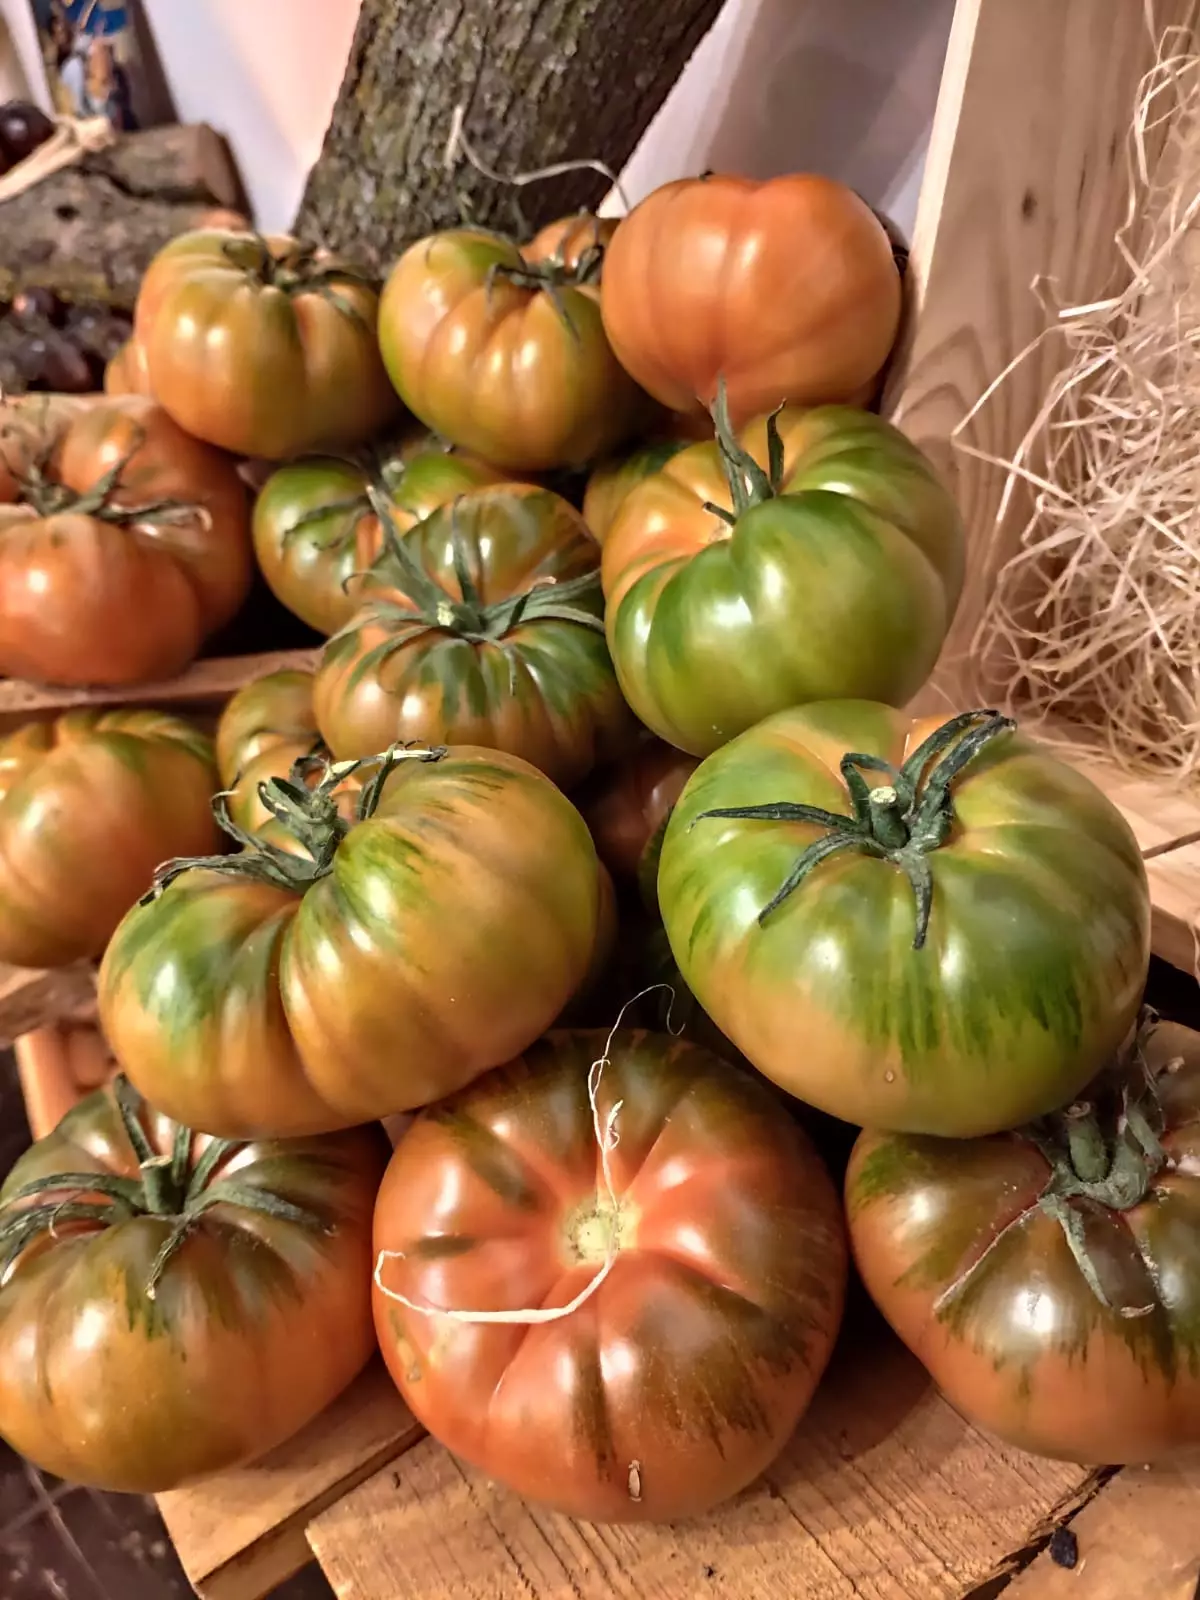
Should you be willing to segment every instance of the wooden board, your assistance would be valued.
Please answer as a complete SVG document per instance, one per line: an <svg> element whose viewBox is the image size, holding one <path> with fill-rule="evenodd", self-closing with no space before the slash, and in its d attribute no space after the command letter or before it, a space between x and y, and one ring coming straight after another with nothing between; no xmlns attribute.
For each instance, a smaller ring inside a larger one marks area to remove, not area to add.
<svg viewBox="0 0 1200 1600"><path fill-rule="evenodd" d="M253 1466L224 1474L204 1484L160 1496L157 1503L186 1574L203 1600L258 1600L312 1559L304 1533L310 1520L423 1436L379 1362L374 1362L332 1407L300 1434Z"/></svg>
<svg viewBox="0 0 1200 1600"><path fill-rule="evenodd" d="M341 1600L696 1600L955 1600L1087 1490L1092 1475L1082 1468L1035 1459L999 1445L965 1423L934 1390L915 1361L874 1321L842 1349L793 1443L765 1478L717 1514L680 1526L591 1526L528 1505L457 1462L428 1438L315 1519L308 1540Z"/></svg>
<svg viewBox="0 0 1200 1600"><path fill-rule="evenodd" d="M995 521L1006 473L951 446L951 437L980 396L1050 321L1033 291L1035 277L1052 278L1059 304L1082 303L1103 294L1121 268L1113 240L1126 203L1125 144L1140 78L1153 59L1154 43L1142 3L1125 0L958 0L924 177L909 266L911 304L906 333L888 385L884 408L945 472L960 501L969 534L968 582L939 676L953 687L992 582L1024 518L1020 496L1003 526ZM963 431L963 444L1008 460L1037 414L1060 353L1048 340ZM1197 0L1158 0L1153 7L1155 30L1193 18Z"/></svg>
<svg viewBox="0 0 1200 1600"><path fill-rule="evenodd" d="M1078 1563L1073 1570L1057 1565L1046 1550L1003 1591L1003 1600L1195 1600L1200 1588L1200 1463L1147 1470L1126 1469L1108 1484L1070 1523L1078 1544Z"/></svg>
<svg viewBox="0 0 1200 1600"><path fill-rule="evenodd" d="M222 703L241 687L270 672L287 668L312 669L319 655L319 650L290 650L198 661L176 678L129 686L78 688L39 685L16 679L0 679L0 719L9 724L23 716L33 717L75 708L131 705L188 708Z"/></svg>

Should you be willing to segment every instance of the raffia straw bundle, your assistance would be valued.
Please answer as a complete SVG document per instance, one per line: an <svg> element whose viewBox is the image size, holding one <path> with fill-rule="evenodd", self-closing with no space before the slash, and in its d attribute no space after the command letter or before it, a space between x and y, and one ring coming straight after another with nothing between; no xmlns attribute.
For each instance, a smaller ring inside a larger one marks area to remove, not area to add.
<svg viewBox="0 0 1200 1600"><path fill-rule="evenodd" d="M1034 507L1015 554L1001 569L969 652L972 662L987 661L990 693L1025 715L1069 721L1086 742L1128 764L1168 769L1184 780L1200 772L1200 57L1190 30L1170 29L1161 38L1155 64L1142 82L1128 148L1131 203L1116 242L1132 278L1124 292L1090 305L1053 308L1045 285L1039 290L1055 318L1045 336L1062 340L1065 358L1038 416L1010 462L999 524L1021 479L1034 490ZM1032 351L1032 346L990 387L976 412Z"/></svg>

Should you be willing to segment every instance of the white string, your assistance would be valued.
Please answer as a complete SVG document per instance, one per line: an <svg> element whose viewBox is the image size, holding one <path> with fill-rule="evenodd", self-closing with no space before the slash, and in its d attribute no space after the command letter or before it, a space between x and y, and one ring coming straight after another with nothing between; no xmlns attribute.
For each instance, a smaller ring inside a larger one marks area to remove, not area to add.
<svg viewBox="0 0 1200 1600"><path fill-rule="evenodd" d="M385 1285L381 1278L386 1261L407 1259L407 1251L380 1250L373 1275L376 1287L388 1298L421 1315L441 1317L456 1322L472 1324L533 1326L551 1323L573 1315L597 1292L612 1270L619 1252L618 1229L614 1222L609 1235L604 1262L595 1276L567 1305L553 1308L527 1308L511 1310L478 1310L440 1307L417 1302ZM674 999L674 992L669 984L655 983L644 988L624 1003L606 1039L602 1055L592 1062L588 1072L587 1089L594 1133L600 1154L601 1171L605 1194L615 1218L619 1204L611 1169L611 1153L619 1142L617 1120L623 1104L621 1100L615 1102L602 1122L598 1106L598 1094L604 1067L608 1064L614 1039L629 1008L655 990L666 989Z"/></svg>
<svg viewBox="0 0 1200 1600"><path fill-rule="evenodd" d="M559 162L529 172L510 175L500 173L481 158L468 140L464 128L467 105L460 102L454 109L444 157L444 169L452 170L460 153L474 169L491 181L518 188L537 182L581 171L592 171L605 178L613 186L625 214L631 209L627 194L618 175L602 160L588 158Z"/></svg>

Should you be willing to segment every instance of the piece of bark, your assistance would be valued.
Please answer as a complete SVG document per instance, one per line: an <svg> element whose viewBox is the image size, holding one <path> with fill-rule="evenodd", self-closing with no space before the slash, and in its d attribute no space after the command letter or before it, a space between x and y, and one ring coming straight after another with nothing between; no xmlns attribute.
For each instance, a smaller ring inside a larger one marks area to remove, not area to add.
<svg viewBox="0 0 1200 1600"><path fill-rule="evenodd" d="M320 158L311 170L295 231L352 256L370 270L385 273L405 244L437 228L456 225L466 211L474 222L510 230L518 224L512 187L493 182L462 162L448 172L443 161L456 107L464 106L466 135L483 162L508 175L567 160L597 158L619 171L721 8L721 0L656 0L655 4L631 4L626 0L455 0L364 0L345 76ZM520 189L523 218L531 227L599 200L608 184L595 172L582 172Z"/></svg>
<svg viewBox="0 0 1200 1600"><path fill-rule="evenodd" d="M70 301L89 300L131 309L143 273L155 253L174 235L198 224L207 210L238 205L243 194L225 142L205 124L147 129L120 137L109 149L91 155L0 204L0 299L9 300L20 287L46 285Z"/></svg>

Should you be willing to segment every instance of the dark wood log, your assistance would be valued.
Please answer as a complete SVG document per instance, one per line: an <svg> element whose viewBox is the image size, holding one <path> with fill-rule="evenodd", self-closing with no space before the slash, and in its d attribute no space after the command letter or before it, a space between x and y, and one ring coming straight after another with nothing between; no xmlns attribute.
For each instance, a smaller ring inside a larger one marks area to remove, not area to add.
<svg viewBox="0 0 1200 1600"><path fill-rule="evenodd" d="M46 285L68 300L98 302L131 308L142 275L154 253L174 235L196 224L207 209L241 206L241 187L225 143L213 129L203 124L154 128L123 136L108 150L92 154L0 204L0 299L8 300L19 287Z"/></svg>
<svg viewBox="0 0 1200 1600"><path fill-rule="evenodd" d="M484 162L503 173L533 170L564 160L597 158L620 170L721 7L721 0L456 0L364 0L345 76L320 158L312 169L297 219L296 231L348 253L376 272L385 272L406 242L460 220L464 203L474 221L507 229L514 227L514 191L490 181L463 163L448 173L443 160L456 106L466 107L465 131ZM521 190L523 216L533 226L599 199L607 183L594 173L580 173Z"/></svg>

